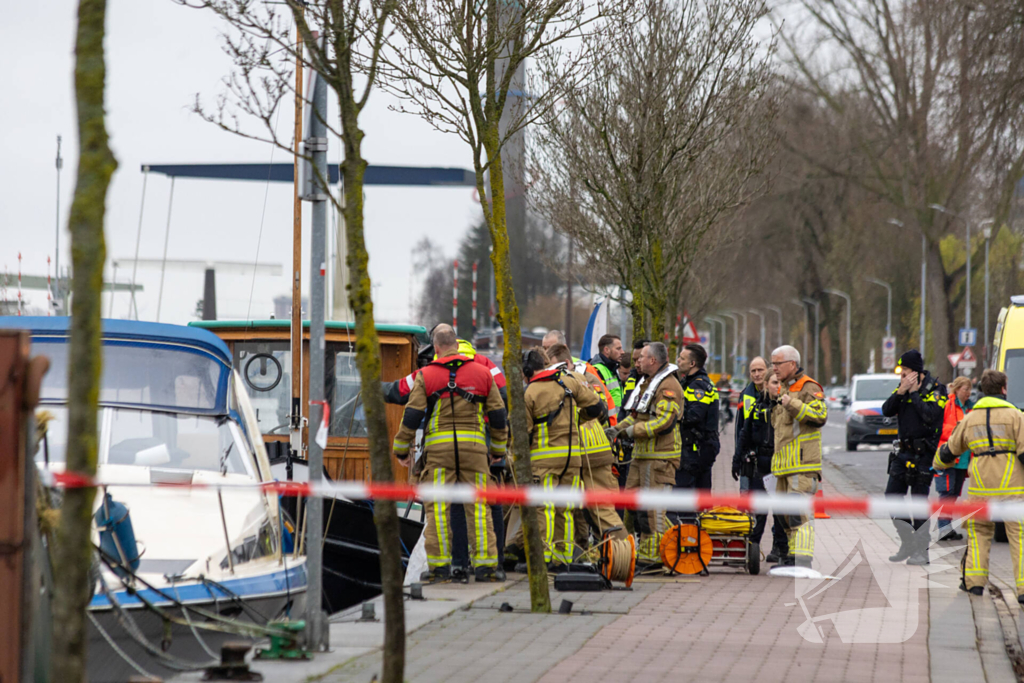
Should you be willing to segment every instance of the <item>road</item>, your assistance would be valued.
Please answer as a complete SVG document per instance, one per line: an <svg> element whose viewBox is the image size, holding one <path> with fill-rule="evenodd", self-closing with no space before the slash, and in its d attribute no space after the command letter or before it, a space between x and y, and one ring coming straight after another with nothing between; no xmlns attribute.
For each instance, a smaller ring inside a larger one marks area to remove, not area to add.
<svg viewBox="0 0 1024 683"><path fill-rule="evenodd" d="M826 462L838 468L853 484L862 489L865 494L879 494L884 492L887 479L888 456L891 450L889 445L861 445L856 452L846 451L845 446L845 416L842 409L834 408L830 410L828 422L823 432L823 457Z"/></svg>

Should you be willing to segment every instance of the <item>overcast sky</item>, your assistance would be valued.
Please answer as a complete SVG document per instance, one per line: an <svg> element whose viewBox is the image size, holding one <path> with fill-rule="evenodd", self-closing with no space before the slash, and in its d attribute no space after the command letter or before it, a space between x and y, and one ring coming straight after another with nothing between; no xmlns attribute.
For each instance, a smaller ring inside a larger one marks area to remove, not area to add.
<svg viewBox="0 0 1024 683"><path fill-rule="evenodd" d="M107 126L118 165L108 196L106 232L108 258L106 276L111 278L111 261L133 257L143 184L142 164L205 162L269 162L272 152L269 144L245 140L220 131L188 111L196 92L211 102L222 89L220 80L231 68L220 47L218 21L209 13L179 6L169 0L109 0L107 24ZM41 3L6 3L0 29L0 126L3 154L0 175L0 281L5 268L14 282L21 251L25 274L45 275L47 256L55 254L56 135L63 135L64 167L60 190L61 265L70 264L66 223L75 181L77 154L73 84L73 59L76 1L52 0ZM274 297L289 292L287 272L291 259L292 190L289 184L179 179L175 184L167 258L254 261L261 219L264 225L259 261L284 265L281 277L259 276L254 283L251 318L268 317ZM366 233L378 321L409 321L411 247L426 234L451 255L466 227L480 214L470 188L368 188L366 192ZM468 147L456 137L440 134L418 119L388 111L389 97L375 92L361 120L367 135L362 150L371 164L472 167ZM151 173L146 191L140 258L161 257L168 216L170 179ZM167 270L160 320L187 323L202 292L202 273ZM251 278L221 274L218 278L218 313L221 318L245 318L249 303ZM140 320L156 319L160 269L140 266L137 278L146 290L138 295ZM304 205L304 291L308 272L309 203ZM113 301L113 317L127 317L128 295L120 292ZM289 108L280 116L279 131L286 136L293 126ZM46 292L23 292L30 305L43 307ZM118 282L131 279L124 267L117 272ZM273 151L273 161L288 161L286 153ZM328 156L333 164L339 158L336 144Z"/></svg>

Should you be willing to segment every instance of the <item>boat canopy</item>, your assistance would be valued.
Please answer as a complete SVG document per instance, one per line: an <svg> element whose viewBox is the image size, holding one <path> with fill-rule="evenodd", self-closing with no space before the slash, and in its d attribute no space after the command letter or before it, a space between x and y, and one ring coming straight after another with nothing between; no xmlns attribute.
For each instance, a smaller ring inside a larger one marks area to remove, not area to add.
<svg viewBox="0 0 1024 683"><path fill-rule="evenodd" d="M103 363L99 401L101 405L131 407L187 413L223 415L228 413L227 396L231 365L229 351L225 343L212 333L205 330L168 324L119 320L102 320ZM0 329L24 329L31 333L33 354L47 356L52 364L44 379L41 392L41 403L67 403L69 317L0 316Z"/></svg>

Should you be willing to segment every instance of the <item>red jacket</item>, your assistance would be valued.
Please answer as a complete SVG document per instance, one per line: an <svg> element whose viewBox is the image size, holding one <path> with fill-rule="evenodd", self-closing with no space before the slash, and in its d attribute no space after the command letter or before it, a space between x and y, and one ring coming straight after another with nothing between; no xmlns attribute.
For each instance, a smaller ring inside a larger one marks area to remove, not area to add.
<svg viewBox="0 0 1024 683"><path fill-rule="evenodd" d="M939 443L939 447L947 443L957 425L965 416L969 410L965 410L955 396L951 396L944 409L943 425ZM958 460L955 467L961 469L966 469L969 463L970 456L970 452L965 452Z"/></svg>
<svg viewBox="0 0 1024 683"><path fill-rule="evenodd" d="M470 358L475 363L479 364L485 368L493 378L496 385L504 401L506 388L506 380L503 373L499 367L485 355L475 352L469 344L460 340L459 354ZM423 369L418 369L399 380L388 382L382 382L384 394L386 402L402 405L406 403L416 377Z"/></svg>

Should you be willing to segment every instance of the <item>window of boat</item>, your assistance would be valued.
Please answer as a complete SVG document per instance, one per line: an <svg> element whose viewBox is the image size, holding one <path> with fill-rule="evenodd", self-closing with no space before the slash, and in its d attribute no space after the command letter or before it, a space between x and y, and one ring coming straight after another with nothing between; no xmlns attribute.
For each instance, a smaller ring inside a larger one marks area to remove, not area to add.
<svg viewBox="0 0 1024 683"><path fill-rule="evenodd" d="M234 364L243 379L262 434L287 434L290 414L291 355L289 341L239 341L234 344Z"/></svg>
<svg viewBox="0 0 1024 683"><path fill-rule="evenodd" d="M246 465L248 452L238 427L230 420L201 416L122 409L109 409L108 433L103 441L109 445L101 458L101 462L108 464L160 467L171 469L201 470L239 474L250 473Z"/></svg>
<svg viewBox="0 0 1024 683"><path fill-rule="evenodd" d="M68 409L62 406L48 405L37 408L35 412L37 428L38 448L35 455L36 463L63 463L66 458L66 453L68 426Z"/></svg>
<svg viewBox="0 0 1024 683"><path fill-rule="evenodd" d="M103 362L99 402L107 404L139 405L190 410L216 410L219 392L225 391L228 368L211 355L198 349L157 345L105 341L103 348ZM50 360L50 368L44 377L40 399L45 402L63 402L67 400L68 358L69 344L62 341L49 341L37 338L33 340L32 349L33 355L46 355Z"/></svg>
<svg viewBox="0 0 1024 683"><path fill-rule="evenodd" d="M854 401L871 401L886 400L899 385L900 377L894 374L891 378L864 379L856 380Z"/></svg>
<svg viewBox="0 0 1024 683"><path fill-rule="evenodd" d="M347 342L333 342L328 344L325 362L325 396L331 397L331 407L332 413L329 428L329 435L339 437L367 437L367 425L360 390L360 378L355 358L354 346Z"/></svg>
<svg viewBox="0 0 1024 683"><path fill-rule="evenodd" d="M1024 349L1007 349L1005 357L1005 367L1004 371L1007 376L1007 400L1019 408L1024 409Z"/></svg>

